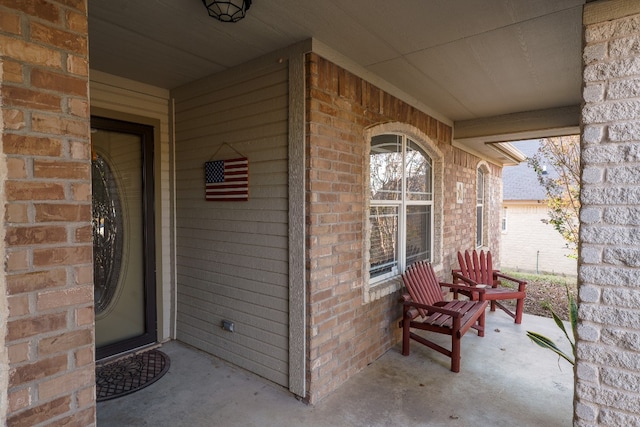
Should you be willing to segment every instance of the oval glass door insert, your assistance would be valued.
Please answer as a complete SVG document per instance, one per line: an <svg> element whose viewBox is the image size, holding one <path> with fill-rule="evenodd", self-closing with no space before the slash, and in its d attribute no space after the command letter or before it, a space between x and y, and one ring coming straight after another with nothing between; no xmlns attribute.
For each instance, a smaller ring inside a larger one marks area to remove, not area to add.
<svg viewBox="0 0 640 427"><path fill-rule="evenodd" d="M120 273L122 254L122 230L123 224L120 198L115 180L110 167L102 156L95 154L92 162L93 222L94 280L94 293L95 313L100 314L107 308L112 300L116 290Z"/></svg>

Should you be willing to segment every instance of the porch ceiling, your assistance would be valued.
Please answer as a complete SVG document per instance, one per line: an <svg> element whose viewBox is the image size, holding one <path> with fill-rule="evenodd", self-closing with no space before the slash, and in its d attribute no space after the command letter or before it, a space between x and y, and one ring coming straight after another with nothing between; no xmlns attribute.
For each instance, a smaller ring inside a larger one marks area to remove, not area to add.
<svg viewBox="0 0 640 427"><path fill-rule="evenodd" d="M546 110L578 105L581 101L581 41L583 0L458 0L454 1L408 0L402 2L383 0L254 0L246 18L235 24L221 23L208 16L201 0L89 0L90 63L92 68L169 89L226 69L281 48L312 37L332 48L457 124L476 123L480 120L516 113Z"/></svg>

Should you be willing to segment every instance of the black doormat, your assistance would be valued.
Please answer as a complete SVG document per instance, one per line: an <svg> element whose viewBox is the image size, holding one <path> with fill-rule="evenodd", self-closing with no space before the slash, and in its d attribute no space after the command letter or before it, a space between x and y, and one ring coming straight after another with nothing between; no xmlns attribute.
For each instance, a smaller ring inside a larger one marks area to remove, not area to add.
<svg viewBox="0 0 640 427"><path fill-rule="evenodd" d="M156 349L152 349L147 351L102 364L98 362L96 365L96 393L97 401L102 401L112 399L132 393L141 389L153 383L159 379L168 371L170 364L170 359L166 354Z"/></svg>

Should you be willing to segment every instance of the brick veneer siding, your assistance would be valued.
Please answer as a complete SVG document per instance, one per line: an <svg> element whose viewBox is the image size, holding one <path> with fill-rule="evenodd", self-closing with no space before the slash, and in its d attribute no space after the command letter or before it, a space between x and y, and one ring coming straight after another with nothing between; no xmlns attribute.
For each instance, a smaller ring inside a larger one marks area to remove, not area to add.
<svg viewBox="0 0 640 427"><path fill-rule="evenodd" d="M365 138L366 128L383 123L396 122L411 125L430 138L444 155L444 209L442 266L444 279L450 280L450 270L455 252L461 248L472 247L475 241L475 209L476 169L480 159L451 146L451 128L314 53L307 56L307 154L306 199L307 225L308 347L307 399L314 404L397 343L400 335L397 323L401 315L397 292L365 304L364 287L365 207L367 203L365 159L369 142ZM493 191L501 195L500 169L490 166ZM457 181L465 182L465 204L456 204L455 187ZM500 200L493 200L489 208L499 213ZM497 227L491 235L500 234ZM499 223L499 214L495 221L495 228Z"/></svg>
<svg viewBox="0 0 640 427"><path fill-rule="evenodd" d="M636 8L634 15L613 18L610 14L600 20L593 13L600 5L585 5L584 92L582 150L580 257L579 272L580 298L576 377L575 426L605 425L609 426L640 425L640 294L638 286L640 282L640 236L639 232L640 202L639 183L640 145L640 49L640 9L636 2L610 1L610 12L625 10L624 5Z"/></svg>
<svg viewBox="0 0 640 427"><path fill-rule="evenodd" d="M5 275L8 316L6 323L5 350L8 355L9 369L6 421L8 426L61 425L95 425L95 410L91 218L90 143L88 89L87 0L31 1L7 0L0 5L0 48L3 70L1 87L4 128L2 135L3 152L6 157L7 174L4 178L6 249Z"/></svg>
<svg viewBox="0 0 640 427"><path fill-rule="evenodd" d="M576 277L577 273L577 259L568 257L573 253L566 246L566 242L552 225L542 221L548 219L548 205L537 200L525 201L505 201L504 205L507 209L507 231L501 235L501 266L505 269L511 269L534 273L564 274Z"/></svg>

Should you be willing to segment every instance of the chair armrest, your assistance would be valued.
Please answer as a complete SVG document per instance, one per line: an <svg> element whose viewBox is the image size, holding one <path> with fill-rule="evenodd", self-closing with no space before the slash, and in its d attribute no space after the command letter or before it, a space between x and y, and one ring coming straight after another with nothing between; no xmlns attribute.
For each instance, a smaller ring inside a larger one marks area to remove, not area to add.
<svg viewBox="0 0 640 427"><path fill-rule="evenodd" d="M435 312L451 316L451 317L458 318L462 316L460 312L439 307L425 304L418 303L413 301L406 301L402 303L406 306L417 308L425 310L430 314Z"/></svg>
<svg viewBox="0 0 640 427"><path fill-rule="evenodd" d="M518 290L520 291L524 291L527 283L527 281L520 280L516 278L506 275L498 271L494 271L494 278L500 278L511 281L518 284Z"/></svg>
<svg viewBox="0 0 640 427"><path fill-rule="evenodd" d="M459 269L453 269L452 272L453 280L459 279L457 280L463 280L462 271Z"/></svg>
<svg viewBox="0 0 640 427"><path fill-rule="evenodd" d="M420 315L419 311L416 308L406 304L404 303L411 302L411 300L412 302L410 294L404 294L400 296L399 302L403 303L403 317L407 317L413 320L414 319ZM402 327L402 320L400 323L400 327Z"/></svg>
<svg viewBox="0 0 640 427"><path fill-rule="evenodd" d="M486 289L483 287L475 287L480 285L474 284L476 282L471 281L472 285L457 284L441 282L438 284L442 287L447 287L453 290L463 291L468 292L470 291L469 287L474 287L473 292L477 292L482 300L484 299L484 294L486 293Z"/></svg>
<svg viewBox="0 0 640 427"><path fill-rule="evenodd" d="M460 285L463 286L468 292L468 287L475 287L479 286L479 284L473 280L463 275L459 271L452 271L452 274L454 278L466 283L466 285ZM476 289L473 290L476 291ZM477 288L480 289L482 288Z"/></svg>

